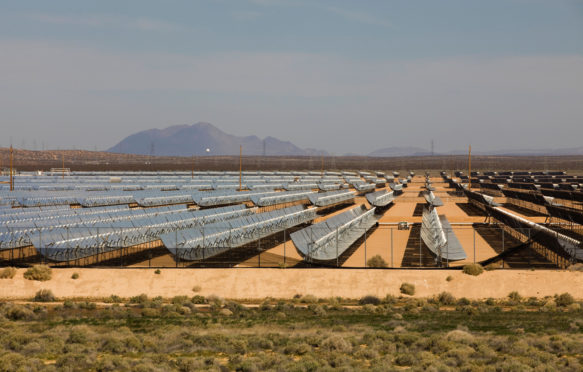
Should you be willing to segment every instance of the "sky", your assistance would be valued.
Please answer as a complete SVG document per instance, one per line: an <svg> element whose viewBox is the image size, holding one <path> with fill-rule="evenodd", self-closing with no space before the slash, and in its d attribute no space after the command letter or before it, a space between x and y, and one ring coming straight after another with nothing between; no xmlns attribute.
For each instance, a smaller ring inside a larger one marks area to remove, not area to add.
<svg viewBox="0 0 583 372"><path fill-rule="evenodd" d="M583 0L351 0L184 0L16 1L0 0L0 145L34 149L107 149L129 135L142 130L204 121L234 135L273 136L305 148L319 148L334 154L367 153L383 147L412 146L428 149L433 139L436 153L464 149L471 143L473 151L583 147Z"/></svg>

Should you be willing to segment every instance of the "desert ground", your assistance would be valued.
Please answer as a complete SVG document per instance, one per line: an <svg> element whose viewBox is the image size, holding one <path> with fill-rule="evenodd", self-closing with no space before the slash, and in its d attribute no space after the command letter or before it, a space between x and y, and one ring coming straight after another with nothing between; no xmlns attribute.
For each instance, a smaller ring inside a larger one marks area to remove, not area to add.
<svg viewBox="0 0 583 372"><path fill-rule="evenodd" d="M567 292L576 298L583 299L583 272L575 272L555 270L501 270L487 271L478 276L470 276L459 270L428 270L324 269L272 269L266 268L206 269L161 269L160 274L156 274L154 269L94 269L71 268L67 269L53 269L53 279L43 282L23 279L24 269L19 269L13 279L1 279L0 298L9 299L24 299L33 297L39 289L50 289L58 298L101 298L115 295L126 298L144 293L150 296L172 297L181 295L192 296L196 294L206 296L214 295L231 299L291 298L296 295L311 295L321 298L333 297L358 298L368 295L383 297L387 295L399 296L401 284L407 282L415 285L415 297L430 297L445 291L457 297L466 297L471 299L504 298L511 292L515 291L525 297L544 297ZM71 279L72 273L79 273L79 279ZM446 280L451 275L451 280Z"/></svg>

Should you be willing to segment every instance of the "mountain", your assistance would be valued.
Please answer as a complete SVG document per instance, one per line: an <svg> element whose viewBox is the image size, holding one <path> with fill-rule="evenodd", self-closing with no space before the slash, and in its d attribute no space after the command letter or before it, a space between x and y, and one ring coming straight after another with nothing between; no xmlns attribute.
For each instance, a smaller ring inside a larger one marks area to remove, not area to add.
<svg viewBox="0 0 583 372"><path fill-rule="evenodd" d="M239 145L243 145L243 155L261 155L265 152L269 156L299 156L328 155L325 151L310 149L302 149L288 141L283 141L270 136L263 139L255 136L238 137L224 132L209 123L200 122L192 125L177 125L162 129L152 129L143 131L130 135L114 146L107 150L109 152L150 155L149 154L165 156L239 155Z"/></svg>
<svg viewBox="0 0 583 372"><path fill-rule="evenodd" d="M414 156L422 156L431 155L431 153L425 149L416 147L389 147L385 148L379 149L368 154L367 156L374 157L391 157Z"/></svg>

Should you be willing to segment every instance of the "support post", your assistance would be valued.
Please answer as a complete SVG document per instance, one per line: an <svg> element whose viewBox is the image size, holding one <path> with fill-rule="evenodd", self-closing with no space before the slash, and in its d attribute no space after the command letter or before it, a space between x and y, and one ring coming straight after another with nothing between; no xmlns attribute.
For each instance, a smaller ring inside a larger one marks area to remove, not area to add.
<svg viewBox="0 0 583 372"><path fill-rule="evenodd" d="M505 239L504 230L502 227L502 253L504 253L505 247ZM504 268L504 257L502 260L502 268Z"/></svg>
<svg viewBox="0 0 583 372"><path fill-rule="evenodd" d="M242 145L240 145L240 160L239 164L240 166L239 173L239 191L243 190L242 189Z"/></svg>
<svg viewBox="0 0 583 372"><path fill-rule="evenodd" d="M421 231L421 227L420 225L419 234L419 267L422 267L422 242Z"/></svg>
<svg viewBox="0 0 583 372"><path fill-rule="evenodd" d="M393 257L393 228L391 228L390 231L390 250L391 264L391 268L395 267L394 266Z"/></svg>
<svg viewBox="0 0 583 372"><path fill-rule="evenodd" d="M469 145L469 159L468 157L469 165L468 163L469 167L468 173L469 180L469 184L468 188L471 192L471 186L472 188L471 181L471 145Z"/></svg>
<svg viewBox="0 0 583 372"><path fill-rule="evenodd" d="M338 226L336 229L336 266L339 267L338 247Z"/></svg>
<svg viewBox="0 0 583 372"><path fill-rule="evenodd" d="M474 256L473 261L474 265L476 262L476 232L474 228L473 230L473 256Z"/></svg>

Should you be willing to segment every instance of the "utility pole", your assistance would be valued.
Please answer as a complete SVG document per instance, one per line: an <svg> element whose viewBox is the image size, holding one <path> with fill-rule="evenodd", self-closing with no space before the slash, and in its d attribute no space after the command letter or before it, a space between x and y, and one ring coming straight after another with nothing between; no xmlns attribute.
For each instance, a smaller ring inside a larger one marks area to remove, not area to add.
<svg viewBox="0 0 583 372"><path fill-rule="evenodd" d="M242 189L242 145L240 145L240 160L239 164L240 166L239 173L239 191L243 190Z"/></svg>
<svg viewBox="0 0 583 372"><path fill-rule="evenodd" d="M324 172L324 158L322 154L321 156L321 173L323 176Z"/></svg>
<svg viewBox="0 0 583 372"><path fill-rule="evenodd" d="M62 179L64 179L65 168L64 165L64 151L62 154Z"/></svg>
<svg viewBox="0 0 583 372"><path fill-rule="evenodd" d="M11 144L10 149L10 191L14 191L14 187L13 172L13 148Z"/></svg>
<svg viewBox="0 0 583 372"><path fill-rule="evenodd" d="M432 138L431 143L431 156L434 156L434 141Z"/></svg>
<svg viewBox="0 0 583 372"><path fill-rule="evenodd" d="M192 159L192 164L191 177L191 181L194 177L194 169L195 163L194 165L195 160L195 156L193 154Z"/></svg>
<svg viewBox="0 0 583 372"><path fill-rule="evenodd" d="M469 160L468 158L469 164L469 171L468 169L469 176L468 174L469 180L469 184L468 189L471 191L471 158L471 145L469 145Z"/></svg>

